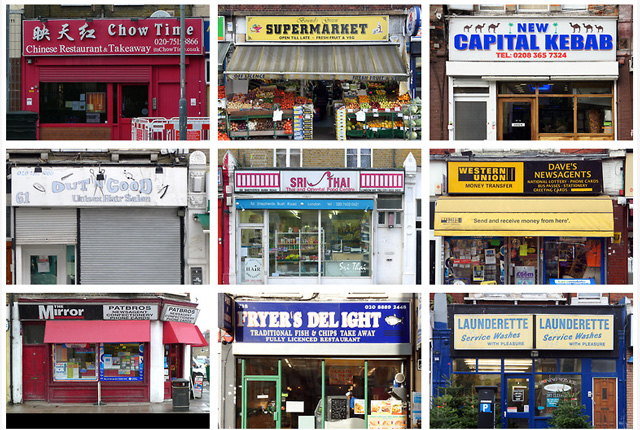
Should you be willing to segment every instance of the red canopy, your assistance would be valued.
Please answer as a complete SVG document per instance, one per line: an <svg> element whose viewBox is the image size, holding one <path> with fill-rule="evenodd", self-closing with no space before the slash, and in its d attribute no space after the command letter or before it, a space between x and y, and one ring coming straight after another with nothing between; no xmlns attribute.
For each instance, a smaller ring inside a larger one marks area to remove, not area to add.
<svg viewBox="0 0 640 430"><path fill-rule="evenodd" d="M208 344L196 325L188 323L166 321L164 322L163 337L163 344L174 344L178 343L201 347L204 346L208 346Z"/></svg>
<svg viewBox="0 0 640 430"><path fill-rule="evenodd" d="M82 320L78 321L60 320L46 320L44 342L47 343L115 343L138 342L150 342L150 321L146 320L116 320L112 321L96 320Z"/></svg>

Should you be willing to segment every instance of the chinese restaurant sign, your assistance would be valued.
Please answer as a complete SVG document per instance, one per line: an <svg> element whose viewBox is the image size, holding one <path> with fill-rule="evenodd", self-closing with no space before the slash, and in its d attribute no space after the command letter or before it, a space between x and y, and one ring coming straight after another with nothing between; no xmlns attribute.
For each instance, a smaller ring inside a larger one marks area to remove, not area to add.
<svg viewBox="0 0 640 430"><path fill-rule="evenodd" d="M42 172L35 172L34 167L12 167L12 206L52 207L56 206L79 207L118 207L122 206L137 207L151 206L158 207L174 207L187 205L187 168L164 167L162 173L157 173L155 167L137 167L133 166L111 167L74 167L42 167Z"/></svg>
<svg viewBox="0 0 640 430"><path fill-rule="evenodd" d="M548 62L586 61L616 61L616 38L617 28L616 19L595 19L585 16L565 18L553 17L521 17L515 16L486 16L469 18L457 17L449 19L449 60L454 61L498 61L502 62L519 61Z"/></svg>
<svg viewBox="0 0 640 430"><path fill-rule="evenodd" d="M536 315L536 341L537 349L554 350L614 350L614 320L612 315Z"/></svg>
<svg viewBox="0 0 640 430"><path fill-rule="evenodd" d="M237 342L267 343L330 344L386 344L410 343L411 317L410 302L253 302L236 302L235 334Z"/></svg>
<svg viewBox="0 0 640 430"><path fill-rule="evenodd" d="M97 56L132 55L180 55L180 26L178 18L154 19L141 19L136 20L128 19L95 19L91 20L73 19L48 20L44 22L37 20L28 20L23 22L23 56L75 56L82 55ZM190 55L203 55L203 23L201 18L185 18L185 54Z"/></svg>
<svg viewBox="0 0 640 430"><path fill-rule="evenodd" d="M235 192L368 192L404 192L404 171L368 170L285 170L235 170Z"/></svg>
<svg viewBox="0 0 640 430"><path fill-rule="evenodd" d="M533 345L532 329L533 325L533 315L483 314L454 315L454 348L461 350L492 349L532 349Z"/></svg>
<svg viewBox="0 0 640 430"><path fill-rule="evenodd" d="M448 162L448 194L514 194L537 195L594 195L601 194L603 181L601 163L597 161L532 161L510 162Z"/></svg>
<svg viewBox="0 0 640 430"><path fill-rule="evenodd" d="M299 17L277 16L248 16L247 21L247 41L323 42L350 41L387 41L389 32L388 28L389 24L388 16L315 16Z"/></svg>

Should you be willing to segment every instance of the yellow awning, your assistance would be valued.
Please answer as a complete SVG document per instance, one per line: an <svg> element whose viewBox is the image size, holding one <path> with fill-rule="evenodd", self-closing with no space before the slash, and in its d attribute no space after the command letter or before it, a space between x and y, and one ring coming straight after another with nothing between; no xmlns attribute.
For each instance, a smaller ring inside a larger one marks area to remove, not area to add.
<svg viewBox="0 0 640 430"><path fill-rule="evenodd" d="M611 198L607 196L585 197L556 197L522 196L484 197L440 197L436 202L434 226L436 236L555 236L578 237L613 237L613 210Z"/></svg>

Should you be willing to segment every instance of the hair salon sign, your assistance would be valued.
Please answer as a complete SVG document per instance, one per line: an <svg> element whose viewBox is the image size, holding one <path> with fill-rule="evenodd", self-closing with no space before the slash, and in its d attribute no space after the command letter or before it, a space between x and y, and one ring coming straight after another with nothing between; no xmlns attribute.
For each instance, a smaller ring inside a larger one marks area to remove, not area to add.
<svg viewBox="0 0 640 430"><path fill-rule="evenodd" d="M454 61L531 61L542 62L590 61L616 61L616 37L617 27L615 18L597 18L586 16L576 16L568 18L552 17L522 17L515 16L492 16L458 17L451 18L449 22L449 60Z"/></svg>
<svg viewBox="0 0 640 430"><path fill-rule="evenodd" d="M162 173L156 172L156 167L101 167L42 167L40 173L33 167L12 167L12 206L53 207L65 206L70 207L174 207L187 205L187 168L162 168Z"/></svg>
<svg viewBox="0 0 640 430"><path fill-rule="evenodd" d="M139 18L141 19L87 19L31 20L23 21L23 56L67 56L88 55L92 56L135 55L180 55L180 24L178 18L152 19ZM203 26L201 18L186 18L185 23L185 54L190 55L203 55Z"/></svg>

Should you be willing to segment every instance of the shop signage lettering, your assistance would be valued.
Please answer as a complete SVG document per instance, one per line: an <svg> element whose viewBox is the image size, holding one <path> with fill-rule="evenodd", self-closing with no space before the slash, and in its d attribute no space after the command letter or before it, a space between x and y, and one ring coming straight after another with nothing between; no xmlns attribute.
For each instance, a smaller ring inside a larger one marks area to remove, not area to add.
<svg viewBox="0 0 640 430"><path fill-rule="evenodd" d="M457 61L615 61L616 43L616 19L593 19L589 17L573 17L533 18L484 16L482 17L457 17L450 19L450 33L449 38L450 60Z"/></svg>
<svg viewBox="0 0 640 430"><path fill-rule="evenodd" d="M50 320L57 319L84 319L84 309L80 308L74 308L64 305L39 305L38 308L39 314L38 319Z"/></svg>
<svg viewBox="0 0 640 430"><path fill-rule="evenodd" d="M376 302L333 303L255 302L236 302L236 338L238 342L283 343L340 343L344 344L365 343L410 343L410 304L403 302L386 303Z"/></svg>
<svg viewBox="0 0 640 430"><path fill-rule="evenodd" d="M162 321L166 321L181 322L186 323L195 324L196 321L199 314L199 309L193 307L189 307L169 304L164 304L161 319Z"/></svg>
<svg viewBox="0 0 640 430"><path fill-rule="evenodd" d="M135 305L103 305L103 320L158 320L158 305L144 304L137 304Z"/></svg>
<svg viewBox="0 0 640 430"><path fill-rule="evenodd" d="M12 169L13 178L12 185L12 201L14 206L38 206L42 207L63 206L73 207L162 206L187 206L187 168L164 168L162 173L156 173L155 167L126 167L85 167L77 168L55 167L42 167L42 172L35 172L32 167L17 167Z"/></svg>
<svg viewBox="0 0 640 430"><path fill-rule="evenodd" d="M339 16L329 17L325 16L291 17L265 16L248 16L247 21L247 41L290 41L311 42L334 41L388 41L388 16Z"/></svg>
<svg viewBox="0 0 640 430"><path fill-rule="evenodd" d="M462 350L479 349L530 349L534 346L532 333L533 325L533 315L503 315L454 315L454 348Z"/></svg>
<svg viewBox="0 0 640 430"><path fill-rule="evenodd" d="M404 170L364 170L360 171L354 170L326 170L236 170L234 174L234 186L235 192L328 192L379 192L400 193L404 192Z"/></svg>
<svg viewBox="0 0 640 430"><path fill-rule="evenodd" d="M448 162L448 194L514 194L537 195L597 195L602 193L602 167L600 162L596 161L533 161L511 162Z"/></svg>
<svg viewBox="0 0 640 430"><path fill-rule="evenodd" d="M613 350L613 315L538 315L536 325L536 344L538 349L575 349L598 350Z"/></svg>
<svg viewBox="0 0 640 430"><path fill-rule="evenodd" d="M125 303L103 304L21 304L19 306L19 312L20 320L51 320L66 319L89 320L158 320L158 304L129 304Z"/></svg>
<svg viewBox="0 0 640 430"><path fill-rule="evenodd" d="M23 56L103 55L180 55L180 28L176 20L164 19L141 19L136 20L114 19L96 19L89 21L81 19L49 20L45 22L34 20L23 22L24 39L23 46ZM203 55L203 26L201 18L185 18L185 54L190 55Z"/></svg>

